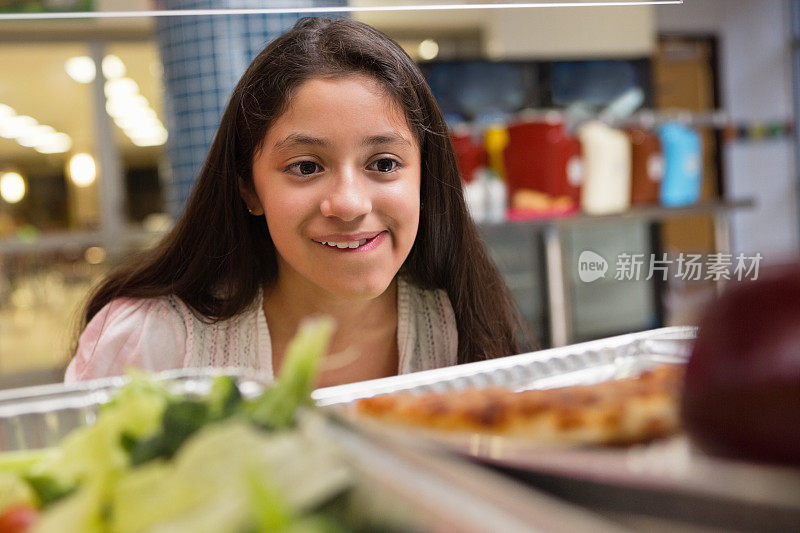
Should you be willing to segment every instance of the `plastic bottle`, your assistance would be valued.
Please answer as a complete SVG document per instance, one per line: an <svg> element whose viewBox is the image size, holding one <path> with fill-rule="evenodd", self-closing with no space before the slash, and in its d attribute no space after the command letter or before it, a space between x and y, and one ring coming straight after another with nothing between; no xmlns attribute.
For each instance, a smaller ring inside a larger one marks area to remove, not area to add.
<svg viewBox="0 0 800 533"><path fill-rule="evenodd" d="M475 179L475 173L479 169L488 165L488 156L486 150L481 142L475 140L470 129L459 127L452 130L450 134L451 142L453 146L457 162L462 179L465 183L469 183Z"/></svg>
<svg viewBox="0 0 800 533"><path fill-rule="evenodd" d="M486 194L486 222L500 223L505 221L508 203L507 190L505 182L498 177L494 172L489 171L485 180Z"/></svg>
<svg viewBox="0 0 800 533"><path fill-rule="evenodd" d="M506 173L504 159L504 152L509 142L509 133L505 126L494 124L487 128L484 135L484 144L488 158L488 168L485 174L485 181L487 205L487 221L496 223L505 222L508 203L508 190L505 180Z"/></svg>
<svg viewBox="0 0 800 533"><path fill-rule="evenodd" d="M660 189L660 200L663 205L673 207L688 205L698 202L700 196L702 179L702 149L700 136L693 130L677 122L671 122L661 125L658 129L664 155L665 167Z"/></svg>
<svg viewBox="0 0 800 533"><path fill-rule="evenodd" d="M580 190L583 178L583 171L580 142L567 132L561 115L557 113L550 113L542 118L517 122L509 126L509 143L504 155L508 187L510 195L521 189L527 189L544 193L554 197L569 197L577 204L580 198Z"/></svg>
<svg viewBox="0 0 800 533"><path fill-rule="evenodd" d="M581 141L584 163L584 181L581 194L581 207L586 213L599 215L623 212L630 207L631 191L631 144L626 134L598 121L591 121L582 125L577 132Z"/></svg>
<svg viewBox="0 0 800 533"><path fill-rule="evenodd" d="M484 178L479 176L471 182L464 185L464 197L467 208L474 222L479 223L487 221L487 207L488 205L486 184Z"/></svg>
<svg viewBox="0 0 800 533"><path fill-rule="evenodd" d="M663 155L658 137L654 132L638 127L634 127L627 130L631 143L631 171L632 175L631 194L631 205L654 204L658 203L661 183L664 169Z"/></svg>

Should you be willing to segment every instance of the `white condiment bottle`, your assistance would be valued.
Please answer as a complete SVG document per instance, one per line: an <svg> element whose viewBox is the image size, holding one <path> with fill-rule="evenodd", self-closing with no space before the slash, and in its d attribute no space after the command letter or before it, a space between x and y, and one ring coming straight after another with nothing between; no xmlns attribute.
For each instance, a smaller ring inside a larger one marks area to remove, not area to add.
<svg viewBox="0 0 800 533"><path fill-rule="evenodd" d="M464 197L467 208L474 222L479 223L485 222L487 218L488 205L487 190L485 180L481 174L481 169L475 172L476 177L470 182L464 185Z"/></svg>
<svg viewBox="0 0 800 533"><path fill-rule="evenodd" d="M497 223L501 223L506 220L507 202L508 191L505 182L498 177L494 172L490 172L486 180L486 187L487 207L486 218L487 222Z"/></svg>
<svg viewBox="0 0 800 533"><path fill-rule="evenodd" d="M584 123L577 132L582 145L584 168L584 179L581 195L581 207L584 212L597 215L623 212L630 208L631 180L631 147L629 138L626 134L597 120Z"/></svg>

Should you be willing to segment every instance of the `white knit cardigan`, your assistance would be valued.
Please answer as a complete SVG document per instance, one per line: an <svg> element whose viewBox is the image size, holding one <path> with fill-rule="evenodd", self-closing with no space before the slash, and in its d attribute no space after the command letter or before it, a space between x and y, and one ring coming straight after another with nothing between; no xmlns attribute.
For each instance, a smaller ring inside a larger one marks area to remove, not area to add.
<svg viewBox="0 0 800 533"><path fill-rule="evenodd" d="M112 301L93 317L80 337L77 351L66 372L65 383L122 374L127 367L137 367L151 372L184 367L239 367L254 371L268 380L273 379L272 350L270 335L263 309L263 297L260 293L253 305L244 312L230 319L211 324L203 322L176 296L142 299L123 298ZM450 300L444 290L424 290L398 276L397 304L398 308L397 338L399 353L399 374L453 365L457 362L457 328Z"/></svg>

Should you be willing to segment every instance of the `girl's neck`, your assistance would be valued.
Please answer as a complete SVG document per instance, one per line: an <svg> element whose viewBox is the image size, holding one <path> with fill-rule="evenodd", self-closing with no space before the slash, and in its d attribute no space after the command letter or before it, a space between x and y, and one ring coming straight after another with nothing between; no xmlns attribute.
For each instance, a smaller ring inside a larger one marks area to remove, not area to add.
<svg viewBox="0 0 800 533"><path fill-rule="evenodd" d="M336 329L329 351L331 355L324 361L318 385L323 386L371 379L396 374L398 369L397 324L397 279L393 280L384 293L373 299L356 301L339 298L309 283L294 283L279 276L279 281L265 292L263 306L271 337L273 371L278 374L282 365L286 348L303 318L312 315L329 315L336 321Z"/></svg>

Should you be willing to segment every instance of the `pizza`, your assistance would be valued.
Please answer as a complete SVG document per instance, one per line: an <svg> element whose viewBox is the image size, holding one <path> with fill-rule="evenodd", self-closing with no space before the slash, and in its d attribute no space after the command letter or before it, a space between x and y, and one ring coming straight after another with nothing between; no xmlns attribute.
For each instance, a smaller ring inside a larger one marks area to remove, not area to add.
<svg viewBox="0 0 800 533"><path fill-rule="evenodd" d="M358 400L355 406L356 415L401 425L440 431L480 433L523 438L546 444L630 444L667 436L680 429L679 397L683 378L683 365L663 365L631 378L620 379L589 385L517 392L501 387L421 394L395 393Z"/></svg>

